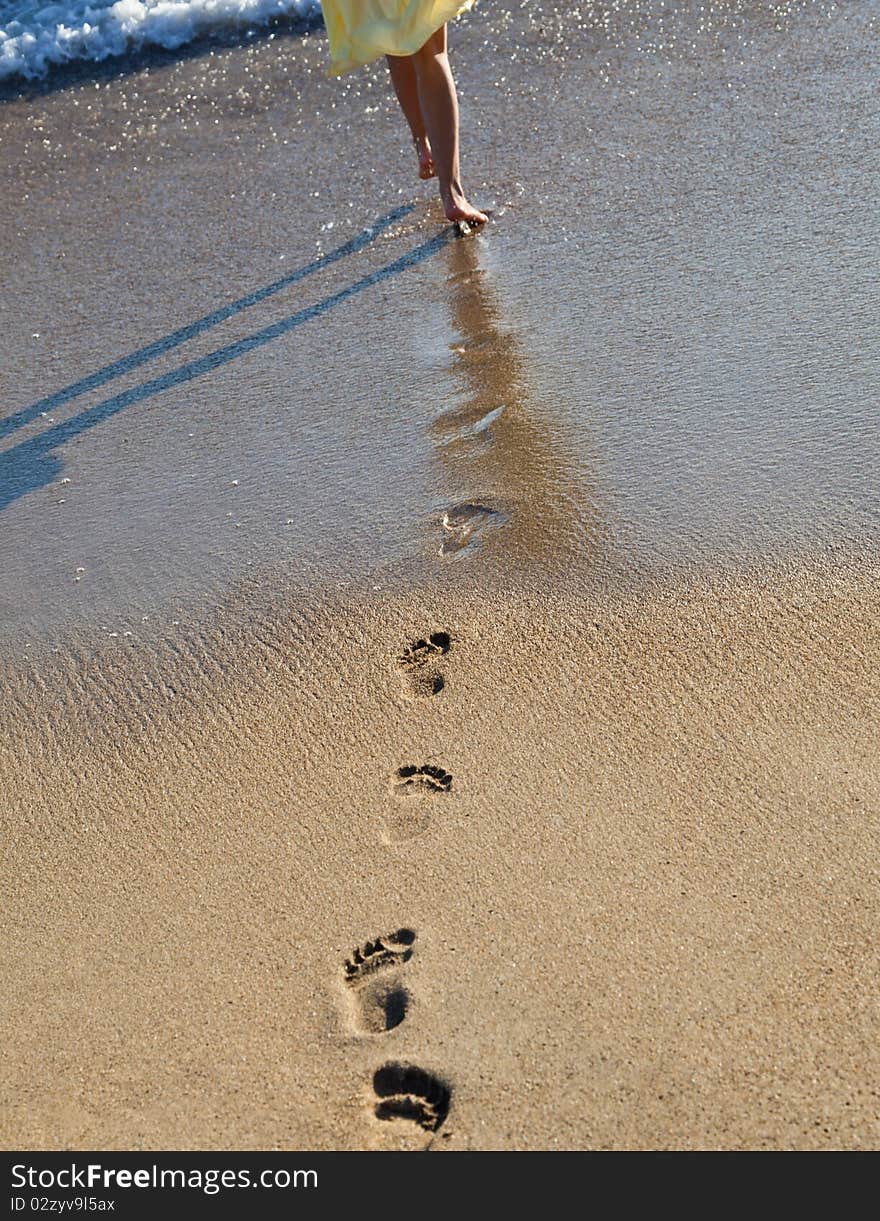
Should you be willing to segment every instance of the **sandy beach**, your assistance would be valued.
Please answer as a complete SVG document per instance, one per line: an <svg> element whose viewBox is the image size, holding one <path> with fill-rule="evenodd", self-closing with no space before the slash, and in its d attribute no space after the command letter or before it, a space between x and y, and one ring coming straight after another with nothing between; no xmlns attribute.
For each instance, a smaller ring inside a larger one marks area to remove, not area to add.
<svg viewBox="0 0 880 1221"><path fill-rule="evenodd" d="M5 214L0 440L0 782L3 849L1 1146L40 1149L862 1149L878 1147L878 716L880 701L876 260L877 19L869 4L686 8L639 4L610 9L480 3L453 31L472 193L494 216L484 234L458 239L421 183L380 69L329 81L323 32L312 23L72 68L5 92L0 107Z"/></svg>

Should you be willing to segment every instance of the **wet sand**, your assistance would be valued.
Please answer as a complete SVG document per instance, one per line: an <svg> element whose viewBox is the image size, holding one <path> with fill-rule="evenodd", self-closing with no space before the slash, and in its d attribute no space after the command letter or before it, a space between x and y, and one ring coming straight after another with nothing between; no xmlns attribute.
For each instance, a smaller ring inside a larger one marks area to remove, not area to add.
<svg viewBox="0 0 880 1221"><path fill-rule="evenodd" d="M425 190L406 181L410 155L378 74L327 82L322 36L296 34L154 63L5 102L6 279L28 268L18 301L3 301L1 768L4 853L2 1145L43 1148L860 1148L877 1146L878 601L874 310L870 67L878 33L867 6L809 6L769 20L746 4L712 8L713 20L661 31L641 7L568 26L550 5L498 5L461 23L456 44L477 201L496 203L496 223L478 240L451 240ZM522 152L514 166L496 140L499 109ZM550 181L566 209L546 224ZM497 71L486 72L486 36L498 47ZM368 122L378 154L362 156Z"/></svg>

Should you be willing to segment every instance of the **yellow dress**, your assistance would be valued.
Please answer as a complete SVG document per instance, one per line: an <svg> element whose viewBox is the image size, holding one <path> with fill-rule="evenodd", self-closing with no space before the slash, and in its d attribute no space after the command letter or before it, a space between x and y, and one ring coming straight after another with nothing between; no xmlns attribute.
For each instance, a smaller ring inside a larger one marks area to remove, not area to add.
<svg viewBox="0 0 880 1221"><path fill-rule="evenodd" d="M331 59L330 75L339 75L388 54L397 55L412 55L445 23L471 7L475 0L321 0L324 18L329 38Z"/></svg>

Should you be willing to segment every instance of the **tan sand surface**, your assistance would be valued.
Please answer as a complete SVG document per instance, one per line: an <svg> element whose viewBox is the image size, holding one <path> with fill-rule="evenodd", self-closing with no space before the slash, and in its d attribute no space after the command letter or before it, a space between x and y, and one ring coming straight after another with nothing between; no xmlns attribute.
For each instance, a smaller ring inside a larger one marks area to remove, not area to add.
<svg viewBox="0 0 880 1221"><path fill-rule="evenodd" d="M859 1147L877 1144L877 924L878 686L877 573L794 574L622 595L413 592L258 619L245 600L199 637L150 659L110 651L84 668L52 656L6 683L4 747L4 1145L51 1147L446 1147L450 1148ZM371 1074L386 1062L417 1065L450 1087L449 1115L436 1133L376 1118ZM346 983L344 964L357 947L402 928L415 933L410 960L390 962L356 989ZM434 631L450 634L449 652L433 655L435 695L397 662L406 645ZM398 792L397 768L429 764L452 775L449 791ZM380 1034L385 977L397 993L404 1020Z"/></svg>
<svg viewBox="0 0 880 1221"><path fill-rule="evenodd" d="M469 243L448 240L380 70L328 81L323 34L259 39L110 64L13 97L0 106L0 1143L11 1148L876 1148L878 1132L878 556L876 47L874 6L482 3L454 31L470 185L494 224ZM377 1086L423 1093L411 1119L383 1120Z"/></svg>

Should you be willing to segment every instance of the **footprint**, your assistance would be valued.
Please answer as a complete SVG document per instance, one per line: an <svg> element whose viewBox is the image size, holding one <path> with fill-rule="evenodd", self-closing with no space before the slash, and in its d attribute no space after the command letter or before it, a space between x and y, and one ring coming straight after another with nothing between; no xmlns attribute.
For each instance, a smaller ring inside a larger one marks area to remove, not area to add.
<svg viewBox="0 0 880 1221"><path fill-rule="evenodd" d="M503 524L507 519L504 513L481 504L471 503L462 503L451 508L444 513L442 521L444 536L439 551L440 556L454 555L470 546L486 526Z"/></svg>
<svg viewBox="0 0 880 1221"><path fill-rule="evenodd" d="M426 1131L435 1132L441 1127L448 1114L451 1098L451 1090L448 1084L432 1074L415 1066L390 1062L376 1070L373 1080L373 1087L376 1098L375 1114L378 1119L385 1121L400 1119L410 1120Z"/></svg>
<svg viewBox="0 0 880 1221"><path fill-rule="evenodd" d="M426 764L421 766L410 765L399 768L392 779L395 795L399 797L432 796L449 792L452 785L452 775L441 768ZM430 825L433 802L408 800L399 803L398 808L392 813L386 826L388 843L397 843L410 839L425 832Z"/></svg>
<svg viewBox="0 0 880 1221"><path fill-rule="evenodd" d="M439 445L446 449L460 449L475 451L491 446L494 442L493 429L495 424L500 421L506 410L504 405L487 408L481 403L474 408L470 406L454 409L440 416L432 425Z"/></svg>
<svg viewBox="0 0 880 1221"><path fill-rule="evenodd" d="M357 1027L364 1033L380 1034L395 1028L404 1020L409 1007L410 997L400 978L399 968L411 958L416 935L413 930L404 928L356 948L344 965L345 982L351 991Z"/></svg>
<svg viewBox="0 0 880 1221"><path fill-rule="evenodd" d="M395 791L401 795L446 793L451 790L453 776L441 768L426 764L421 766L409 765L400 767L396 774Z"/></svg>
<svg viewBox="0 0 880 1221"><path fill-rule="evenodd" d="M451 646L451 636L445 632L434 632L426 639L420 639L411 644L398 659L398 664L403 673L409 690L414 696L428 696L437 694L443 689L445 680L437 665L439 659L447 654Z"/></svg>

